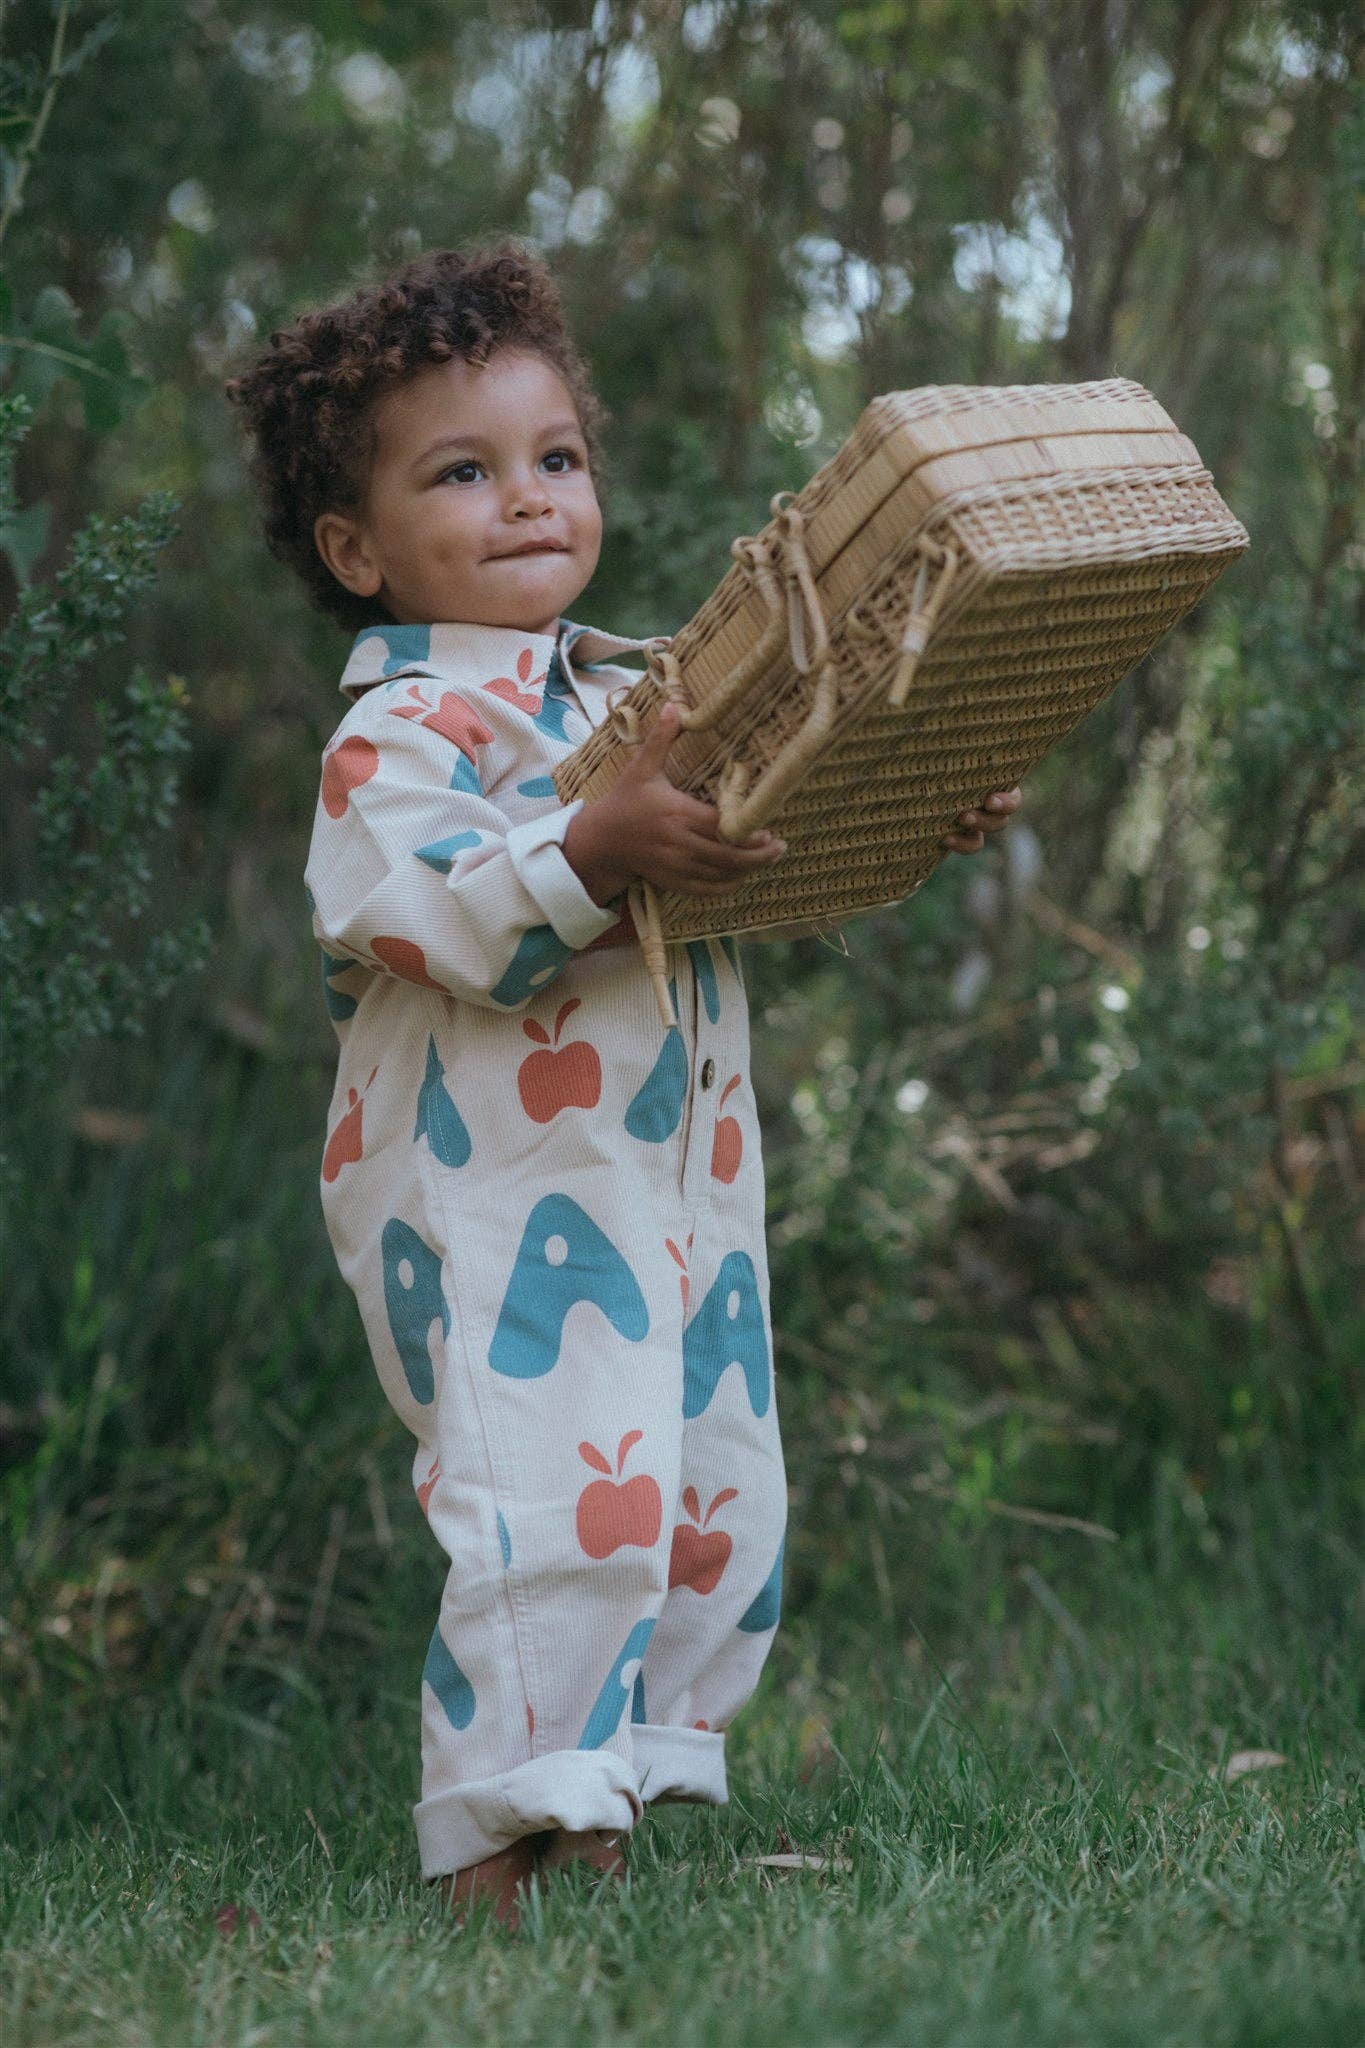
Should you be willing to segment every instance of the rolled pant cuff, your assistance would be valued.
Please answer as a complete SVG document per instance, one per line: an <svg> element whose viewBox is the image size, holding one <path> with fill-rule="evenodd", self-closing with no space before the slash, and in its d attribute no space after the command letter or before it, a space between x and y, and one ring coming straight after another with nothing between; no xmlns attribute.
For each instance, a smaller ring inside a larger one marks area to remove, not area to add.
<svg viewBox="0 0 1365 2048"><path fill-rule="evenodd" d="M449 1874L486 1859L527 1834L558 1828L574 1832L598 1829L627 1832L642 1816L643 1803L635 1771L615 1753L601 1750L563 1750L536 1757L496 1777L457 1786L419 1802L413 1809L423 1877L429 1879Z"/></svg>
<svg viewBox="0 0 1365 2048"><path fill-rule="evenodd" d="M662 1799L688 1800L716 1804L727 1803L728 1793L723 1732L676 1725L644 1723L632 1723L631 1732L634 1758L642 1796L647 1803Z"/></svg>

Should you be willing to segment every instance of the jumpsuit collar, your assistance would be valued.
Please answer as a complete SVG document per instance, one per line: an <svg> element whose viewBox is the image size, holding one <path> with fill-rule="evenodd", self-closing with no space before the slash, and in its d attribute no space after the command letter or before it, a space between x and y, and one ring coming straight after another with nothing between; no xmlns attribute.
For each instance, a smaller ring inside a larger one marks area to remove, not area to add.
<svg viewBox="0 0 1365 2048"><path fill-rule="evenodd" d="M561 619L556 635L528 633L515 628L450 622L421 625L376 624L362 629L355 639L338 686L352 703L373 686L408 677L455 681L467 677L471 666L525 681L532 675L543 674L557 653L571 686L577 682L570 657L586 669L648 645Z"/></svg>

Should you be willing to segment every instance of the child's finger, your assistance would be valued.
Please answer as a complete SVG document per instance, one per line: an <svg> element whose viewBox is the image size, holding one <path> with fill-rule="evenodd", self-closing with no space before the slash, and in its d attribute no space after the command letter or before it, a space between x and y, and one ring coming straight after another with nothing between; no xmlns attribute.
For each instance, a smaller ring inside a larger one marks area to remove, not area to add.
<svg viewBox="0 0 1365 2048"><path fill-rule="evenodd" d="M675 792L671 805L672 812L688 832L713 841L719 839L719 813L715 806L680 790Z"/></svg>
<svg viewBox="0 0 1365 2048"><path fill-rule="evenodd" d="M723 880L705 880L681 877L662 885L688 895L700 897L724 897L733 894L742 884L745 878L742 873Z"/></svg>
<svg viewBox="0 0 1365 2048"><path fill-rule="evenodd" d="M726 847L738 846L747 848L772 845L777 835L769 828L763 828L750 834L742 841L729 841L720 833L720 815L716 806L682 791L677 791L674 798L673 810L690 831L707 840Z"/></svg>
<svg viewBox="0 0 1365 2048"><path fill-rule="evenodd" d="M742 846L696 838L688 843L688 855L691 862L703 869L718 874L744 870L771 863L785 852L785 842L770 838L767 844Z"/></svg>
<svg viewBox="0 0 1365 2048"><path fill-rule="evenodd" d="M680 730L680 714L676 705L670 703L664 704L654 725L634 751L625 773L636 779L646 779L661 772L670 749Z"/></svg>

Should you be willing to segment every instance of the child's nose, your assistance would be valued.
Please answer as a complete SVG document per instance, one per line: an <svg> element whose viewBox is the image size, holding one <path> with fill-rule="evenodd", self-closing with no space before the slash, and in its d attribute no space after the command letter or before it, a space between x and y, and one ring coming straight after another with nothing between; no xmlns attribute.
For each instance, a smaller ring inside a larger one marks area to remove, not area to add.
<svg viewBox="0 0 1365 2048"><path fill-rule="evenodd" d="M528 472L523 475L514 476L510 482L505 500L505 514L510 518L534 518L552 509L551 499L543 479L533 472Z"/></svg>

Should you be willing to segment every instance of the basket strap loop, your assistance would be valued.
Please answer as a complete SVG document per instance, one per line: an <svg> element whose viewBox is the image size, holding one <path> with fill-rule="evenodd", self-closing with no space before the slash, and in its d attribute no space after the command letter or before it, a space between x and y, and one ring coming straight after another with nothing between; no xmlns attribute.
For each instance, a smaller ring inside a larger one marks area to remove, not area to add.
<svg viewBox="0 0 1365 2048"><path fill-rule="evenodd" d="M650 655L649 672L663 694L678 705L682 730L701 731L710 727L747 692L754 681L778 658L787 642L787 611L782 585L774 568L769 548L761 539L742 536L733 541L731 552L765 603L769 614L760 635L726 678L699 706L689 704L683 692L677 662L669 650Z"/></svg>
<svg viewBox="0 0 1365 2048"><path fill-rule="evenodd" d="M785 502L792 494L779 491L770 502L777 526L776 544L780 568L786 587L788 637L792 664L803 677L823 664L828 653L828 632L804 540L804 518L796 506Z"/></svg>
<svg viewBox="0 0 1365 2048"><path fill-rule="evenodd" d="M759 637L700 706L689 705L683 692L677 661L669 649L656 648L649 653L649 672L662 693L679 706L682 730L701 731L715 725L777 659L786 654L799 674L805 676L824 665L828 652L828 631L805 544L803 516L788 501L792 493L779 491L771 501L774 523L763 535L737 537L730 548L732 556L763 601L768 615Z"/></svg>
<svg viewBox="0 0 1365 2048"><path fill-rule="evenodd" d="M666 950L656 890L651 884L642 881L631 885L627 893L627 905L639 939L644 959L655 993L660 1018L665 1030L678 1024L668 981Z"/></svg>
<svg viewBox="0 0 1365 2048"><path fill-rule="evenodd" d="M634 683L624 683L614 687L606 697L607 720L616 736L627 746L636 746L642 737L639 710L628 700L635 687Z"/></svg>
<svg viewBox="0 0 1365 2048"><path fill-rule="evenodd" d="M904 708L922 656L962 561L958 551L950 544L922 540L917 549L918 559L910 613L900 641L900 658L887 694L887 702L894 709ZM932 591L926 599L928 580L932 568L939 570Z"/></svg>
<svg viewBox="0 0 1365 2048"><path fill-rule="evenodd" d="M748 770L742 763L732 762L725 771L716 792L721 834L733 843L744 839L768 822L823 747L833 727L838 705L838 677L833 661L826 659L819 670L805 721L779 750L751 791Z"/></svg>

